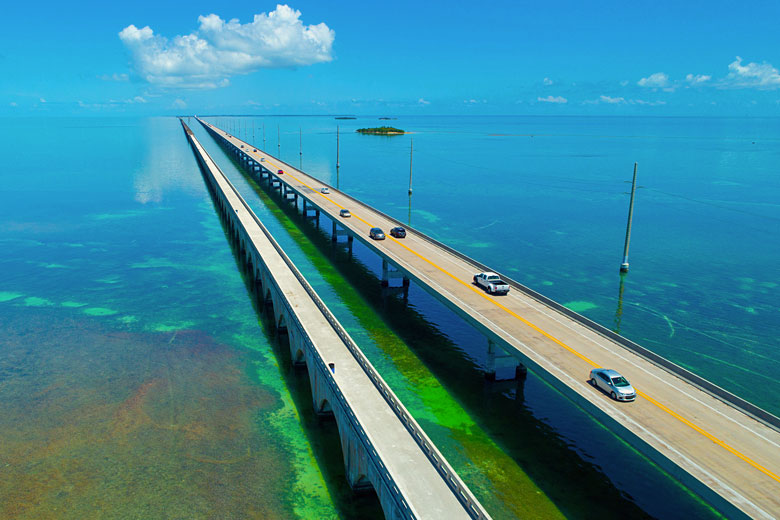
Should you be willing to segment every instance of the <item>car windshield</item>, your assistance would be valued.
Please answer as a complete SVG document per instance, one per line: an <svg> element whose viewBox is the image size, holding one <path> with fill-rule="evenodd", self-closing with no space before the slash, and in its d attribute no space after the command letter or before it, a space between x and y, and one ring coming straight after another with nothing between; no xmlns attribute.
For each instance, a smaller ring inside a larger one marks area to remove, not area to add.
<svg viewBox="0 0 780 520"><path fill-rule="evenodd" d="M624 377L621 376L617 377L613 377L612 380L613 384L617 387L623 387L630 386L629 382L624 378Z"/></svg>

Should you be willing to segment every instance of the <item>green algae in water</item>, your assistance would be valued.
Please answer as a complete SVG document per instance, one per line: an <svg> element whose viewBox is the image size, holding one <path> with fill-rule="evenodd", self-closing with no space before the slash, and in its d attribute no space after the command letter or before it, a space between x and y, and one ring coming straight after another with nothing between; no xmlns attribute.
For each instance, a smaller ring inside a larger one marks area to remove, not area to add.
<svg viewBox="0 0 780 520"><path fill-rule="evenodd" d="M197 322L189 320L186 320L175 323L163 323L149 326L150 330L158 332L171 332L181 330L190 329L195 327L196 323Z"/></svg>
<svg viewBox="0 0 780 520"><path fill-rule="evenodd" d="M99 307L90 307L82 310L84 313L91 316L108 316L113 315L118 313L118 311L112 309Z"/></svg>
<svg viewBox="0 0 780 520"><path fill-rule="evenodd" d="M13 300L22 296L24 296L20 293L10 292L3 291L0 291L0 303Z"/></svg>
<svg viewBox="0 0 780 520"><path fill-rule="evenodd" d="M30 307L40 307L51 306L55 304L47 299L39 297L28 297L24 299L24 305Z"/></svg>
<svg viewBox="0 0 780 520"><path fill-rule="evenodd" d="M277 221L291 237L316 269L316 273L304 273L317 291L323 294L319 277L337 298L339 303L328 305L368 356L408 409L432 439L483 504L499 516L533 516L537 518L563 518L562 514L555 505L533 482L517 463L499 447L441 384L433 374L409 347L384 321L352 286L348 284L333 265L289 218L254 186L255 190ZM346 316L340 310L345 308L350 313ZM298 268L308 271L303 264Z"/></svg>
<svg viewBox="0 0 780 520"><path fill-rule="evenodd" d="M63 307L70 308L76 308L83 307L87 305L86 303L77 302L73 301L65 301L61 303L62 308Z"/></svg>
<svg viewBox="0 0 780 520"><path fill-rule="evenodd" d="M594 303L586 301L573 301L562 304L566 307L575 312L582 313L598 307L599 306Z"/></svg>

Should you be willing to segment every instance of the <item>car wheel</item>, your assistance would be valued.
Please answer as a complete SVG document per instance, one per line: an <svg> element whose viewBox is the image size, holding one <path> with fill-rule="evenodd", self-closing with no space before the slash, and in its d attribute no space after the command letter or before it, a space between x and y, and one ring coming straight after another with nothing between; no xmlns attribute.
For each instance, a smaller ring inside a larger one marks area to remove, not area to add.
<svg viewBox="0 0 780 520"><path fill-rule="evenodd" d="M597 383L595 378L591 378L589 382L593 387L597 387Z"/></svg>
<svg viewBox="0 0 780 520"><path fill-rule="evenodd" d="M613 392L615 391L611 392L611 397L613 400L617 400L617 397L615 392Z"/></svg>

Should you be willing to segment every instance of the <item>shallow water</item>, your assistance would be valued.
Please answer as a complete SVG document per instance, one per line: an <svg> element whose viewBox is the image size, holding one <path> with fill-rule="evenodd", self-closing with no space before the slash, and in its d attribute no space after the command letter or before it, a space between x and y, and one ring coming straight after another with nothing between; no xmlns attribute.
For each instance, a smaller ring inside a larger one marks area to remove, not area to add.
<svg viewBox="0 0 780 520"><path fill-rule="evenodd" d="M57 517L94 516L96 496L105 497L100 507L124 515L209 517L209 510L256 517L365 517L379 514L372 497L354 498L346 487L335 428L311 415L307 378L292 369L252 302L176 119L3 120L8 165L0 210L0 330L0 431L30 440L3 444L0 457L20 486L0 485L4 514L29 519L59 510ZM497 268L746 397L752 398L741 373L778 385L770 338L777 336L777 308L771 296L778 282L774 228L758 224L778 217L768 176L777 153L771 126L752 120L701 125L689 121L537 118L412 118L393 122L415 131L414 196L408 200L408 137L357 136L342 126L340 187ZM480 375L485 340L415 286L406 305L396 296L383 297L375 281L380 262L358 246L353 259L245 181L201 128L196 133L374 363L495 518L583 516L595 500L624 517L701 517L715 514L676 483L531 374L523 387L510 383L485 384ZM324 118L268 118L265 127L282 126L282 157L297 165L298 126L303 129L303 168L335 185L335 121ZM625 279L620 306L618 272L627 201L623 193L633 160L640 160L640 190L632 242L632 270ZM474 196L473 184L502 180L502 191L490 202ZM701 255L715 264L680 276L675 267ZM700 163L708 177L676 165L675 157ZM739 253L759 243L767 246L746 260ZM30 161L29 149L41 141L49 144L33 149L43 160ZM755 402L772 410L772 399L759 395ZM256 143L260 146L261 119L256 119Z"/></svg>

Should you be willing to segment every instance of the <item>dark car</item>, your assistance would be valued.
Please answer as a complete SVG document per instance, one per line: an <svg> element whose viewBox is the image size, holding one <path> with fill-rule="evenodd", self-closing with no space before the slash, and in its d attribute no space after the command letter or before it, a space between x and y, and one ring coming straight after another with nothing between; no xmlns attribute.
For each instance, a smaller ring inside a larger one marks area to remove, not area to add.
<svg viewBox="0 0 780 520"><path fill-rule="evenodd" d="M385 236L381 228L375 227L371 229L369 235L371 239L378 240L384 240Z"/></svg>
<svg viewBox="0 0 780 520"><path fill-rule="evenodd" d="M277 173L279 175L285 174L283 173L285 172L281 169L279 169Z"/></svg>
<svg viewBox="0 0 780 520"><path fill-rule="evenodd" d="M257 152L257 149L255 148L254 147L253 152Z"/></svg>
<svg viewBox="0 0 780 520"><path fill-rule="evenodd" d="M402 227L395 227L390 230L390 235L396 238L405 238L406 236L406 230Z"/></svg>

